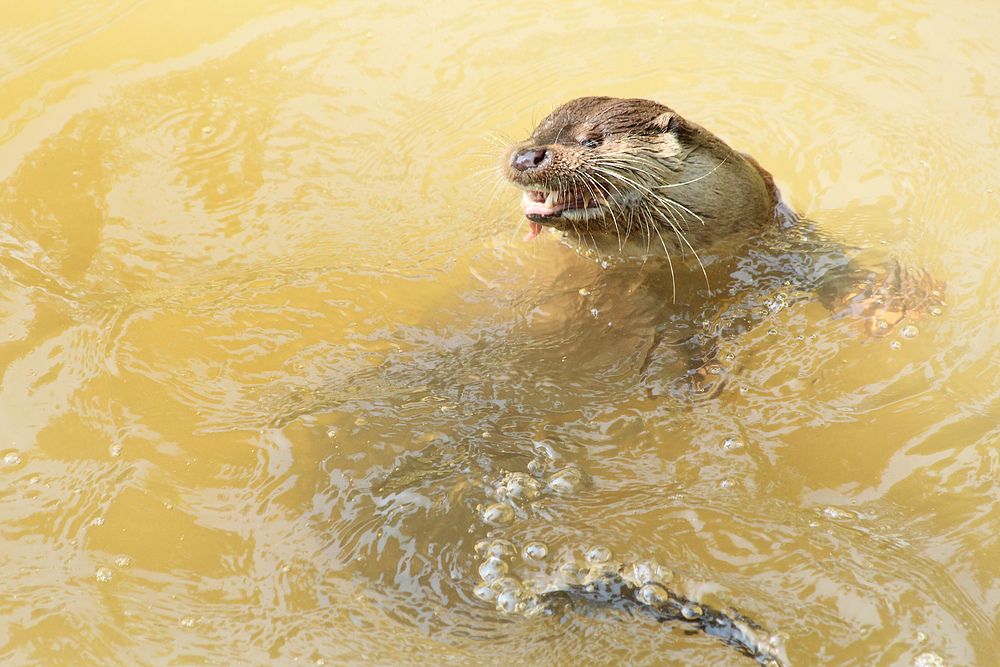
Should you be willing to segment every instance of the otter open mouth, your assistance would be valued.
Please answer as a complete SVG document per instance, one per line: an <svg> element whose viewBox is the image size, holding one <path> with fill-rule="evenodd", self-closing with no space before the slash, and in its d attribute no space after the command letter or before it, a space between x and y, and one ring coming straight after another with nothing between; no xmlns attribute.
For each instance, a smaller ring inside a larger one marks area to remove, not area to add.
<svg viewBox="0 0 1000 667"><path fill-rule="evenodd" d="M533 239L540 233L542 225L547 224L552 225L556 219L561 218L568 212L582 212L599 209L608 204L603 198L586 193L565 190L559 191L525 190L522 196L521 207L525 216L529 221L530 231L525 240Z"/></svg>

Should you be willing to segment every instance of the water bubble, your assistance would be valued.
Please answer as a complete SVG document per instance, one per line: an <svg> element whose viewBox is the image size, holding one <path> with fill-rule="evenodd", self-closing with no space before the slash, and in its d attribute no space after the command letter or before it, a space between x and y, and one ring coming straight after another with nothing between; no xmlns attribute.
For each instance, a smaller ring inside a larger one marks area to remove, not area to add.
<svg viewBox="0 0 1000 667"><path fill-rule="evenodd" d="M583 476L580 470L575 468L567 468L553 473L547 480L547 485L558 493L567 494L575 492L581 485L583 481Z"/></svg>
<svg viewBox="0 0 1000 667"><path fill-rule="evenodd" d="M593 565L598 565L607 563L611 560L613 555L611 550L605 546L597 545L592 548L586 553L584 557L587 562Z"/></svg>
<svg viewBox="0 0 1000 667"><path fill-rule="evenodd" d="M579 293L583 296L589 296L591 295L591 291L585 288L580 288Z"/></svg>
<svg viewBox="0 0 1000 667"><path fill-rule="evenodd" d="M897 340L892 340L890 343L890 348L894 350L897 350L901 348L901 343Z"/></svg>
<svg viewBox="0 0 1000 667"><path fill-rule="evenodd" d="M209 136L215 133L215 129L211 126L204 126L201 131L203 136Z"/></svg>
<svg viewBox="0 0 1000 667"><path fill-rule="evenodd" d="M495 539L490 550L490 554L496 557L505 557L514 556L516 553L516 549L510 541L503 539Z"/></svg>
<svg viewBox="0 0 1000 667"><path fill-rule="evenodd" d="M285 564L281 566L281 572L286 573L291 572L292 568L290 565Z"/></svg>
<svg viewBox="0 0 1000 667"><path fill-rule="evenodd" d="M526 543L522 549L523 556L526 560L539 561L544 560L548 554L548 547L542 542L535 541Z"/></svg>
<svg viewBox="0 0 1000 667"><path fill-rule="evenodd" d="M670 595L666 588L656 583L647 583L641 587L635 596L636 600L641 604L653 607L661 607L670 602Z"/></svg>
<svg viewBox="0 0 1000 667"><path fill-rule="evenodd" d="M917 336L919 332L918 328L912 325L907 325L900 330L900 335L906 338L911 339Z"/></svg>
<svg viewBox="0 0 1000 667"><path fill-rule="evenodd" d="M746 447L746 442L741 439L737 437L730 437L723 441L722 445L723 451L735 451Z"/></svg>
<svg viewBox="0 0 1000 667"><path fill-rule="evenodd" d="M583 583L589 573L589 568L582 567L579 563L573 562L566 562L559 567L559 571L565 580L570 585L579 585Z"/></svg>
<svg viewBox="0 0 1000 667"><path fill-rule="evenodd" d="M731 478L723 478L719 483L719 488L722 490L730 490L736 487L736 481Z"/></svg>
<svg viewBox="0 0 1000 667"><path fill-rule="evenodd" d="M487 506L483 511L482 517L485 522L494 525L500 525L509 523L514 519L515 515L514 509L508 505L501 503L497 503Z"/></svg>
<svg viewBox="0 0 1000 667"><path fill-rule="evenodd" d="M934 316L938 316L942 315L943 311L942 308L938 307L933 307L929 309L929 313Z"/></svg>
<svg viewBox="0 0 1000 667"><path fill-rule="evenodd" d="M822 509L823 516L834 521L844 521L853 518L852 514L848 512L832 506L829 506Z"/></svg>
<svg viewBox="0 0 1000 667"><path fill-rule="evenodd" d="M21 464L21 458L19 453L15 451L11 451L3 454L3 460L7 465L14 466Z"/></svg>
<svg viewBox="0 0 1000 667"><path fill-rule="evenodd" d="M99 567L96 571L95 575L98 581L105 582L111 581L113 577L113 573L111 569L107 567Z"/></svg>
<svg viewBox="0 0 1000 667"><path fill-rule="evenodd" d="M673 573L668 569L656 563L648 561L641 561L631 565L623 570L622 577L633 585L638 587L648 583L664 585L669 583L673 578Z"/></svg>
<svg viewBox="0 0 1000 667"><path fill-rule="evenodd" d="M500 538L493 539L482 539L474 546L477 554L484 557L491 556L498 558L508 557L516 554L517 552L514 546L510 541Z"/></svg>
<svg viewBox="0 0 1000 667"><path fill-rule="evenodd" d="M103 517L98 517L89 522L94 526L103 526L105 521Z"/></svg>
<svg viewBox="0 0 1000 667"><path fill-rule="evenodd" d="M599 317L599 311L597 308L593 308L588 312L595 318Z"/></svg>
<svg viewBox="0 0 1000 667"><path fill-rule="evenodd" d="M926 652L917 656L914 660L914 667L946 667L946 664L943 658L934 653Z"/></svg>
<svg viewBox="0 0 1000 667"><path fill-rule="evenodd" d="M498 558L494 557L490 557L479 566L479 573L483 580L490 583L498 580L506 575L508 571L508 567L506 563Z"/></svg>
<svg viewBox="0 0 1000 667"><path fill-rule="evenodd" d="M701 617L703 613L701 606L695 603L685 603L681 609L681 613L684 618L689 620L693 620Z"/></svg>
<svg viewBox="0 0 1000 667"><path fill-rule="evenodd" d="M115 563L116 567L121 568L125 568L131 566L131 561L129 557L125 556L120 556L115 559L114 563Z"/></svg>
<svg viewBox="0 0 1000 667"><path fill-rule="evenodd" d="M355 424L360 426L362 425L366 425L367 423L367 419L363 417L357 417L354 421Z"/></svg>
<svg viewBox="0 0 1000 667"><path fill-rule="evenodd" d="M120 457L123 449L123 446L119 443L115 443L110 448L110 453L112 457Z"/></svg>
<svg viewBox="0 0 1000 667"><path fill-rule="evenodd" d="M787 307L787 299L786 295L782 293L778 293L771 298L764 301L764 304L771 313L777 313Z"/></svg>
<svg viewBox="0 0 1000 667"><path fill-rule="evenodd" d="M512 577L504 577L490 584L495 596L495 605L499 611L507 613L523 613L528 609L530 600L535 596L526 590L522 582Z"/></svg>
<svg viewBox="0 0 1000 667"><path fill-rule="evenodd" d="M779 658L773 656L784 655L783 645L789 636L783 633L774 633L760 639L756 644L756 652L760 655L766 656L766 660L760 664L770 667L781 667L782 663Z"/></svg>
<svg viewBox="0 0 1000 667"><path fill-rule="evenodd" d="M485 582L481 584L474 590L474 594L480 599L489 603L494 603L497 597L495 592L489 583Z"/></svg>
<svg viewBox="0 0 1000 667"><path fill-rule="evenodd" d="M541 484L534 478L524 473L509 473L504 479L501 485L501 489L508 495L514 498L528 501L533 500L540 496L541 492Z"/></svg>
<svg viewBox="0 0 1000 667"><path fill-rule="evenodd" d="M505 576L491 583L491 585L497 594L508 591L515 591L524 589L521 581L511 576Z"/></svg>
<svg viewBox="0 0 1000 667"><path fill-rule="evenodd" d="M587 589L593 591L606 586L612 586L616 585L619 572L620 564L610 560L609 562L592 565L586 574L582 582Z"/></svg>
<svg viewBox="0 0 1000 667"><path fill-rule="evenodd" d="M180 620L180 624L185 627L193 627L196 623L195 619L191 617L185 617Z"/></svg>
<svg viewBox="0 0 1000 667"><path fill-rule="evenodd" d="M529 609L529 601L533 596L525 590L521 589L519 590L507 590L497 594L496 605L500 611L508 613L523 613Z"/></svg>

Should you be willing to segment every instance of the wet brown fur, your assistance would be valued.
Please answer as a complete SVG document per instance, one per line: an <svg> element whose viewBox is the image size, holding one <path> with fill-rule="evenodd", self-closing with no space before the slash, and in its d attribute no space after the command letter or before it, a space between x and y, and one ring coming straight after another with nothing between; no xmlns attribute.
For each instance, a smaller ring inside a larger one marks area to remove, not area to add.
<svg viewBox="0 0 1000 667"><path fill-rule="evenodd" d="M783 208L772 177L750 157L738 152L704 128L683 118L670 108L649 100L585 97L566 102L542 121L527 140L510 146L501 161L504 174L511 183L527 191L562 192L568 197L583 193L602 202L599 208L567 210L558 215L528 218L564 232L571 243L605 253L635 252L674 255L699 252L723 239L755 233L776 222ZM545 150L545 160L534 169L520 170L513 164L519 155L531 150Z"/></svg>

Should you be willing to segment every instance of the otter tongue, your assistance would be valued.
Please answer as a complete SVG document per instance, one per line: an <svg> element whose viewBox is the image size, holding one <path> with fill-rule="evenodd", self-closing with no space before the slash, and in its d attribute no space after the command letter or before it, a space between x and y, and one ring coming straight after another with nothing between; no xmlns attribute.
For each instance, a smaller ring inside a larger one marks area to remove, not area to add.
<svg viewBox="0 0 1000 667"><path fill-rule="evenodd" d="M522 240L526 242L532 240L537 237L540 233L542 228L541 224L535 222L529 221L529 233L524 236Z"/></svg>
<svg viewBox="0 0 1000 667"><path fill-rule="evenodd" d="M566 208L566 204L560 194L555 192L525 191L522 196L521 206L525 216L530 215L551 216L556 215Z"/></svg>

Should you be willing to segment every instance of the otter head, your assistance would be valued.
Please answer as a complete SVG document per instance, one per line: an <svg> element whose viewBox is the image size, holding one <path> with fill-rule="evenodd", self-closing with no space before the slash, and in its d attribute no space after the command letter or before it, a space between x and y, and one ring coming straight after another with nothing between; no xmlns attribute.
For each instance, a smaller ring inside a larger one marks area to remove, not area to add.
<svg viewBox="0 0 1000 667"><path fill-rule="evenodd" d="M778 197L772 179L754 160L737 152L702 127L688 121L666 106L648 100L584 97L563 104L541 122L528 139L507 148L502 161L504 176L523 191L521 206L532 229L526 239L535 237L543 225L565 232L571 241L603 251L635 249L641 252L695 253L727 237L756 231L775 220Z"/></svg>

